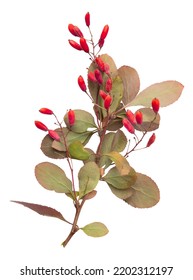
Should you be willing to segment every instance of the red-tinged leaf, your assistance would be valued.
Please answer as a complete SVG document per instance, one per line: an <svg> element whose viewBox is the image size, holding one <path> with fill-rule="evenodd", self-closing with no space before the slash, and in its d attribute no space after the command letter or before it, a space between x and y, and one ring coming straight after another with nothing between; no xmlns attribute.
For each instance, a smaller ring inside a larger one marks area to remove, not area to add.
<svg viewBox="0 0 193 280"><path fill-rule="evenodd" d="M66 221L62 215L61 213L54 209L50 207L37 204L25 202L17 201L10 201L12 202L23 205L24 206L32 210L41 215L51 217L57 218L63 221Z"/></svg>
<svg viewBox="0 0 193 280"><path fill-rule="evenodd" d="M159 99L160 105L160 107L164 107L169 105L177 101L181 94L184 87L182 84L176 81L165 81L151 85L142 91L137 95L135 99L134 99L130 102L129 106L136 106L141 105L147 107L151 107L151 105L152 99L156 98Z"/></svg>
<svg viewBox="0 0 193 280"><path fill-rule="evenodd" d="M124 89L123 98L122 98L124 105L128 104L130 102L135 98L139 91L140 87L140 82L139 77L137 72L134 68L127 66L123 66L118 69L118 74L122 80Z"/></svg>
<svg viewBox="0 0 193 280"><path fill-rule="evenodd" d="M137 173L137 179L136 181L131 187L133 191L131 196L124 200L126 202L132 206L138 208L149 208L155 206L159 201L160 197L160 193L158 188L155 182L149 177L143 174L139 173Z"/></svg>
<svg viewBox="0 0 193 280"><path fill-rule="evenodd" d="M35 166L35 175L37 180L41 186L48 190L52 190L58 193L72 193L72 184L70 180L67 177L65 173L61 168L56 165L52 163L46 162L42 162Z"/></svg>
<svg viewBox="0 0 193 280"><path fill-rule="evenodd" d="M97 191L96 190L92 190L92 191L86 194L83 198L85 200L89 200L95 197L97 193Z"/></svg>

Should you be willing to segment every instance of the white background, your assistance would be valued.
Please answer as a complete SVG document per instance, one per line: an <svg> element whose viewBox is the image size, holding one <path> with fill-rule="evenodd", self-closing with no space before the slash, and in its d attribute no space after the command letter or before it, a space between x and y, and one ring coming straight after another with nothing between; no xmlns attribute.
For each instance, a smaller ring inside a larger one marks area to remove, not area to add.
<svg viewBox="0 0 193 280"><path fill-rule="evenodd" d="M63 1L55 0L11 1L7 0L0 3L0 47L1 139L1 156L0 216L1 230L0 237L1 279L40 279L32 276L19 276L20 269L26 266L33 268L37 267L54 268L62 267L73 268L76 264L81 268L100 268L112 270L103 277L91 276L87 279L120 279L112 275L114 266L173 266L174 270L171 276L151 276L151 279L192 279L192 255L193 245L192 216L193 210L192 197L193 193L192 176L192 95L193 91L192 76L193 55L192 30L193 22L191 1L152 1L148 0L108 1ZM78 89L77 78L80 74L86 77L86 68L90 63L87 55L71 48L68 43L68 39L73 39L67 28L69 22L79 26L85 34L87 30L84 21L84 16L89 10L91 17L91 27L96 41L104 25L109 23L110 29L103 51L113 57L117 66L128 65L134 67L139 73L142 89L154 83L172 79L181 82L185 87L183 93L178 102L161 110L161 123L155 143L150 149L134 153L130 159L130 164L138 171L148 175L155 180L161 190L161 199L158 205L150 209L141 210L133 208L114 197L105 185L99 184L97 196L86 204L79 222L80 227L94 221L100 221L106 224L110 231L108 235L102 238L95 239L78 232L65 249L60 245L70 230L67 225L56 219L43 217L19 205L13 204L9 200L17 200L37 203L50 206L62 212L67 219L71 219L73 215L73 208L67 198L62 195L47 191L40 186L34 176L34 168L37 163L48 160L39 149L44 132L37 130L34 125L34 120L38 119L55 129L53 117L40 115L38 111L42 106L52 109L61 120L67 109L72 108L91 109L90 100ZM62 279L66 276L57 277L45 276L46 279ZM132 279L148 279L148 276L137 277ZM79 277L72 276L68 279L79 279ZM130 276L119 276L127 280Z"/></svg>

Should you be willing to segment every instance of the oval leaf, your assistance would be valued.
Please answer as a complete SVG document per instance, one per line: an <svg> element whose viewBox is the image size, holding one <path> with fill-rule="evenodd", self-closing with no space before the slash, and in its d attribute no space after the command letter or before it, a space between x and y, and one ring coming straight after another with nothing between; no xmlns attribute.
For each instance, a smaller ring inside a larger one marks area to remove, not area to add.
<svg viewBox="0 0 193 280"><path fill-rule="evenodd" d="M83 232L89 236L94 237L100 237L104 236L109 232L107 228L103 223L99 222L95 222L91 223L87 225L80 229L83 231Z"/></svg>
<svg viewBox="0 0 193 280"><path fill-rule="evenodd" d="M63 137L62 134L60 129L56 129L61 138L60 142L55 140L52 143L52 148L58 151L66 151L66 148L64 144L64 140L63 138L64 135L66 141L67 147L72 143L75 141L79 141L84 145L88 144L87 143L90 139L93 134L93 132L92 131L88 131L81 133L77 133L69 130L68 128L64 127L62 128L63 134Z"/></svg>
<svg viewBox="0 0 193 280"><path fill-rule="evenodd" d="M36 204L32 203L23 202L19 201L10 201L12 202L23 205L24 206L32 210L41 215L51 217L57 218L63 221L66 221L62 215L61 213L54 209L50 207Z"/></svg>
<svg viewBox="0 0 193 280"><path fill-rule="evenodd" d="M108 156L113 162L114 162L116 166L118 171L119 171L120 175L128 175L131 169L131 168L128 162L125 157L124 157L119 153L115 151L113 151L104 155Z"/></svg>
<svg viewBox="0 0 193 280"><path fill-rule="evenodd" d="M89 200L95 197L97 193L97 191L96 190L92 190L92 191L86 194L83 198L85 200Z"/></svg>
<svg viewBox="0 0 193 280"><path fill-rule="evenodd" d="M66 113L64 117L64 120L68 128L72 131L77 133L81 133L86 132L88 128L96 128L96 123L95 125L94 117L88 112L84 110L76 109L78 110L74 110L75 116L75 122L73 126L70 126L69 123L68 118L68 114Z"/></svg>
<svg viewBox="0 0 193 280"><path fill-rule="evenodd" d="M158 203L160 198L160 193L158 188L155 182L149 177L143 174L139 173L137 173L137 179L134 185L131 187L133 191L132 195L124 201L126 202L132 206L134 207L141 208L148 208L152 207Z"/></svg>
<svg viewBox="0 0 193 280"><path fill-rule="evenodd" d="M129 106L133 106L140 105L147 107L151 107L151 102L153 98L157 98L160 102L160 106L163 107L167 106L177 101L181 94L183 89L183 85L180 83L176 81L162 81L164 82L157 83L150 86L144 90L139 93L136 97L129 105Z"/></svg>
<svg viewBox="0 0 193 280"><path fill-rule="evenodd" d="M100 170L96 163L94 162L87 162L80 170L78 174L79 184L79 198L81 198L94 189L97 185L100 178Z"/></svg>
<svg viewBox="0 0 193 280"><path fill-rule="evenodd" d="M122 100L124 104L125 105L132 101L135 97L139 91L140 87L140 81L139 76L137 72L134 68L127 66L123 66L118 69L118 73L121 78L123 82L124 89L123 96Z"/></svg>
<svg viewBox="0 0 193 280"><path fill-rule="evenodd" d="M83 144L79 141L75 141L69 145L68 149L71 157L75 159L82 160L88 160L90 155L91 154L87 151L89 150L84 149L84 148Z"/></svg>
<svg viewBox="0 0 193 280"><path fill-rule="evenodd" d="M135 185L134 184L136 180L136 173L134 169L130 167L130 171L128 175L121 175L116 167L111 168L113 169L108 170L110 171L102 178L108 183L108 185L121 190L127 189L133 185Z"/></svg>
<svg viewBox="0 0 193 280"><path fill-rule="evenodd" d="M118 107L123 97L123 89L124 91L122 79L117 75L114 77L113 76L112 85L111 95L112 97L112 103L110 107L110 111L111 113L115 111Z"/></svg>
<svg viewBox="0 0 193 280"><path fill-rule="evenodd" d="M114 195L121 199L125 199L131 196L133 192L131 187L130 187L127 189L118 189L109 184L108 184L110 189Z"/></svg>
<svg viewBox="0 0 193 280"><path fill-rule="evenodd" d="M41 149L44 154L45 155L50 158L55 159L62 159L66 157L66 152L65 154L64 149L61 148L60 150L58 147L57 151L53 146L52 148L53 142L57 142L59 147L62 147L61 146L61 142L57 141L53 141L53 139L48 135L46 135L43 139L41 143Z"/></svg>
<svg viewBox="0 0 193 280"><path fill-rule="evenodd" d="M35 175L37 180L41 186L48 190L54 190L55 192L62 193L72 193L72 185L71 181L67 178L64 172L61 168L56 165L52 163L47 162L43 162L35 166Z"/></svg>
<svg viewBox="0 0 193 280"><path fill-rule="evenodd" d="M106 134L102 143L101 154L104 155L112 151L115 151L120 152L124 150L127 144L127 139L124 133L120 130L119 130L115 133L111 132ZM112 161L108 158L104 156L101 156L99 163L100 168L101 167L105 165L105 169L106 168L110 165Z"/></svg>

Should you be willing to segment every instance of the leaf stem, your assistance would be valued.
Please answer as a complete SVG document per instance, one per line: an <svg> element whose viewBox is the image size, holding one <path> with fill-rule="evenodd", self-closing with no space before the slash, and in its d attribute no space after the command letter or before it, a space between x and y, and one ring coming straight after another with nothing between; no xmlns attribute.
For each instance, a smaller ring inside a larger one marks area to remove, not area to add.
<svg viewBox="0 0 193 280"><path fill-rule="evenodd" d="M79 229L79 228L77 224L82 208L84 204L85 200L83 199L81 203L82 204L75 205L76 209L76 210L75 214L74 219L71 230L69 234L65 240L63 241L61 245L64 247L68 244L71 239Z"/></svg>
<svg viewBox="0 0 193 280"><path fill-rule="evenodd" d="M68 164L70 169L72 181L72 190L74 194L74 197L76 206L80 205L79 204L79 202L77 198L75 187L74 173L73 169L73 165L72 160L69 154L68 148L65 135L64 134L62 126L57 117L55 114L53 114L56 119L57 122L60 128L61 132L65 147L66 151L66 156Z"/></svg>

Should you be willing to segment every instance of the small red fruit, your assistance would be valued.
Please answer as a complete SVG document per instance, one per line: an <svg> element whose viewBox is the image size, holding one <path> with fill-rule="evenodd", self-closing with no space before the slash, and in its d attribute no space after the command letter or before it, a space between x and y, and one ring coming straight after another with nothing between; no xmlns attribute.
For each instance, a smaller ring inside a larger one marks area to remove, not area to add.
<svg viewBox="0 0 193 280"><path fill-rule="evenodd" d="M84 51L84 52L89 53L89 48L85 38L81 37L80 40L80 45Z"/></svg>
<svg viewBox="0 0 193 280"><path fill-rule="evenodd" d="M77 50L81 51L82 49L82 48L78 43L73 40L68 40L70 45Z"/></svg>
<svg viewBox="0 0 193 280"><path fill-rule="evenodd" d="M102 48L104 44L105 40L100 38L98 42L99 47Z"/></svg>
<svg viewBox="0 0 193 280"><path fill-rule="evenodd" d="M100 57L97 57L95 60L96 63L100 71L105 72L105 65L103 61Z"/></svg>
<svg viewBox="0 0 193 280"><path fill-rule="evenodd" d="M109 95L107 95L104 101L104 106L107 111L109 109L112 102L112 97Z"/></svg>
<svg viewBox="0 0 193 280"><path fill-rule="evenodd" d="M96 79L99 84L102 84L103 82L103 80L101 72L98 70L100 69L96 69L94 72L95 76Z"/></svg>
<svg viewBox="0 0 193 280"><path fill-rule="evenodd" d="M60 137L56 131L52 130L48 130L48 133L51 138L57 141L60 141Z"/></svg>
<svg viewBox="0 0 193 280"><path fill-rule="evenodd" d="M106 99L107 95L102 89L101 91L100 89L99 94L102 98L104 101Z"/></svg>
<svg viewBox="0 0 193 280"><path fill-rule="evenodd" d="M86 90L86 85L84 80L82 76L80 75L78 78L78 84L81 90L85 92L86 92L87 88Z"/></svg>
<svg viewBox="0 0 193 280"><path fill-rule="evenodd" d="M90 14L88 11L85 16L85 22L88 28L90 25Z"/></svg>
<svg viewBox="0 0 193 280"><path fill-rule="evenodd" d="M88 79L93 82L97 82L97 80L95 76L95 73L93 72L89 72L88 75Z"/></svg>
<svg viewBox="0 0 193 280"><path fill-rule="evenodd" d="M139 123L141 125L143 121L143 115L141 111L137 111L135 114L135 118L138 125Z"/></svg>
<svg viewBox="0 0 193 280"><path fill-rule="evenodd" d="M53 113L53 111L47 108L42 108L38 111L43 114L52 115Z"/></svg>
<svg viewBox="0 0 193 280"><path fill-rule="evenodd" d="M68 30L69 30L71 34L77 37L83 37L83 34L80 29L76 26L72 24L69 24L68 26Z"/></svg>
<svg viewBox="0 0 193 280"><path fill-rule="evenodd" d="M103 29L101 34L100 39L104 40L105 39L107 35L109 30L109 26L107 25L105 25Z"/></svg>
<svg viewBox="0 0 193 280"><path fill-rule="evenodd" d="M108 93L109 92L112 90L112 80L113 79L109 78L106 80L105 89Z"/></svg>
<svg viewBox="0 0 193 280"><path fill-rule="evenodd" d="M135 132L135 129L131 123L127 118L124 118L122 121L124 127L132 134L136 133Z"/></svg>
<svg viewBox="0 0 193 280"><path fill-rule="evenodd" d="M154 132L149 139L146 146L147 147L151 146L155 141L156 137Z"/></svg>
<svg viewBox="0 0 193 280"><path fill-rule="evenodd" d="M36 121L34 122L36 127L41 130L46 131L48 131L48 128L46 127L47 126L42 123L43 122L38 121Z"/></svg>
<svg viewBox="0 0 193 280"><path fill-rule="evenodd" d="M152 108L155 113L158 113L160 107L160 103L159 99L155 98L152 100Z"/></svg>
<svg viewBox="0 0 193 280"><path fill-rule="evenodd" d="M74 111L70 109L68 112L68 119L70 126L74 125L75 121L75 115Z"/></svg>
<svg viewBox="0 0 193 280"><path fill-rule="evenodd" d="M133 112L129 110L127 110L126 113L128 119L132 124L136 124L136 120L135 116Z"/></svg>

